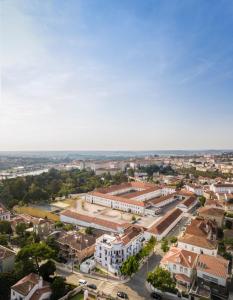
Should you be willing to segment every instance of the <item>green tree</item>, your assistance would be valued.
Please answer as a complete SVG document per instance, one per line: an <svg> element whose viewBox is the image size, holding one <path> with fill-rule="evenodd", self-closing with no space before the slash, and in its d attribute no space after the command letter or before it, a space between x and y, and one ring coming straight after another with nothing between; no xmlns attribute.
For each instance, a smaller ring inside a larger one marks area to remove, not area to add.
<svg viewBox="0 0 233 300"><path fill-rule="evenodd" d="M134 177L134 170L131 168L130 168L127 170L128 176L133 177Z"/></svg>
<svg viewBox="0 0 233 300"><path fill-rule="evenodd" d="M139 263L135 256L131 256L126 260L125 260L120 268L121 274L127 276L131 276L132 274L137 272L139 267Z"/></svg>
<svg viewBox="0 0 233 300"><path fill-rule="evenodd" d="M31 260L27 260L23 261L23 260L21 261L16 261L15 265L14 266L14 273L19 279L22 278L27 275L31 273L36 273L37 271L34 262Z"/></svg>
<svg viewBox="0 0 233 300"><path fill-rule="evenodd" d="M92 227L88 227L85 229L85 233L90 235L93 234L93 228Z"/></svg>
<svg viewBox="0 0 233 300"><path fill-rule="evenodd" d="M168 240L167 239L163 239L161 242L161 249L162 249L164 253L168 251L169 249Z"/></svg>
<svg viewBox="0 0 233 300"><path fill-rule="evenodd" d="M175 288L175 282L172 277L170 272L160 267L156 267L154 271L148 273L147 278L147 282L151 284L153 287L158 289L162 291L162 292L171 291Z"/></svg>
<svg viewBox="0 0 233 300"><path fill-rule="evenodd" d="M50 236L45 240L47 241L45 241L48 246L52 249L54 254L53 257L55 259L59 258L58 257L59 251L59 247L56 241L55 237L51 236Z"/></svg>
<svg viewBox="0 0 233 300"><path fill-rule="evenodd" d="M60 221L56 221L58 222L55 222L55 228L60 228L60 229L64 227L64 223Z"/></svg>
<svg viewBox="0 0 233 300"><path fill-rule="evenodd" d="M74 225L72 224L66 224L63 229L66 231L70 231L74 229Z"/></svg>
<svg viewBox="0 0 233 300"><path fill-rule="evenodd" d="M206 201L206 198L204 196L200 196L199 199L200 202L202 206L204 206Z"/></svg>
<svg viewBox="0 0 233 300"><path fill-rule="evenodd" d="M136 220L136 218L134 214L132 217L132 221L135 222Z"/></svg>
<svg viewBox="0 0 233 300"><path fill-rule="evenodd" d="M11 223L9 221L3 220L4 221L0 221L0 233L5 234L11 234L12 232Z"/></svg>
<svg viewBox="0 0 233 300"><path fill-rule="evenodd" d="M24 223L18 223L16 226L16 233L20 236L24 236L25 232L27 228L27 225Z"/></svg>
<svg viewBox="0 0 233 300"><path fill-rule="evenodd" d="M171 244L172 243L176 243L177 241L177 237L176 236L172 236L170 239Z"/></svg>
<svg viewBox="0 0 233 300"><path fill-rule="evenodd" d="M0 234L0 245L5 246L9 245L8 244L8 236L5 234Z"/></svg>
<svg viewBox="0 0 233 300"><path fill-rule="evenodd" d="M229 220L225 220L225 228L227 229L231 229L232 227L232 222Z"/></svg>
<svg viewBox="0 0 233 300"><path fill-rule="evenodd" d="M41 243L33 243L22 248L18 253L16 259L18 261L32 260L36 267L37 272L39 269L39 263L43 260L52 258L54 254L54 252L47 244L43 242Z"/></svg>
<svg viewBox="0 0 233 300"><path fill-rule="evenodd" d="M53 276L56 270L56 267L54 262L50 260L49 259L46 263L42 264L39 268L39 275L43 277L44 280L49 281L50 281L50 277L52 274Z"/></svg>
<svg viewBox="0 0 233 300"><path fill-rule="evenodd" d="M0 271L0 298L1 300L10 299L10 290L11 286L15 284L19 278L16 278L15 274L13 273L1 273Z"/></svg>
<svg viewBox="0 0 233 300"><path fill-rule="evenodd" d="M58 277L60 276L56 277L55 278L51 284L51 286L52 294L50 299L52 300L56 300L64 296L66 293L67 292L65 280L63 277Z"/></svg>

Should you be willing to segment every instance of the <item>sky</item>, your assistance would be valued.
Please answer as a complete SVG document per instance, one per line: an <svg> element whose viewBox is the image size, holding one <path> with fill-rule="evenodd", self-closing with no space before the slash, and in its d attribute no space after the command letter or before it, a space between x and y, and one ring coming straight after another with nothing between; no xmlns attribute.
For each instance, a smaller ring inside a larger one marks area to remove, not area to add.
<svg viewBox="0 0 233 300"><path fill-rule="evenodd" d="M55 1L17 0L1 0L1 44L0 150L156 150L179 149L233 149L233 1L229 0L151 0L63 0Z"/></svg>

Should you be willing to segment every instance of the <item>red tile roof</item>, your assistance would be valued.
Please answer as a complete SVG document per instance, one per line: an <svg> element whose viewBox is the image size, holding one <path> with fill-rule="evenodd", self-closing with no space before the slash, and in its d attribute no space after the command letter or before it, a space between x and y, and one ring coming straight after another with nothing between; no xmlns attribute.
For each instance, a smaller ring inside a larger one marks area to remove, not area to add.
<svg viewBox="0 0 233 300"><path fill-rule="evenodd" d="M207 238L201 236L197 236L192 234L185 233L183 236L178 239L178 241L184 243L196 246L206 248L204 249L216 250L217 248L217 242L212 240L208 240Z"/></svg>
<svg viewBox="0 0 233 300"><path fill-rule="evenodd" d="M157 222L148 229L148 232L155 234L160 234L165 231L168 227L169 226L179 217L183 214L182 210L178 209L179 208L174 208L174 209L165 215Z"/></svg>
<svg viewBox="0 0 233 300"><path fill-rule="evenodd" d="M191 206L197 201L197 197L193 196L190 197L182 201L181 204L182 204L189 208Z"/></svg>
<svg viewBox="0 0 233 300"><path fill-rule="evenodd" d="M127 199L120 196L117 196L108 194L104 194L94 191L87 194L91 195L107 199L112 200L118 202L126 203L129 204L137 206L144 207L145 205L146 204L142 201L139 201L131 199Z"/></svg>
<svg viewBox="0 0 233 300"><path fill-rule="evenodd" d="M173 193L165 196L160 197L156 197L149 200L149 203L154 204L158 204L163 202L169 199L174 197L176 194L177 193Z"/></svg>
<svg viewBox="0 0 233 300"><path fill-rule="evenodd" d="M102 219L95 217L90 216L81 214L74 211L68 210L64 210L66 211L61 212L61 216L62 215L78 220L89 223L90 223L91 226L91 223L99 225L109 229L118 230L118 228L126 228L131 224L127 223L118 223Z"/></svg>
<svg viewBox="0 0 233 300"><path fill-rule="evenodd" d="M24 296L27 296L34 287L39 283L40 279L39 275L35 274L36 273L31 273L20 280L10 288L12 289ZM49 287L49 283L45 281L43 281L43 285L42 288Z"/></svg>
<svg viewBox="0 0 233 300"><path fill-rule="evenodd" d="M216 256L212 256L201 254L200 256L199 254L198 262L196 267L197 269L197 271L202 271L212 275L226 279L227 279L228 275L229 275L228 271L229 261L219 256L215 257Z"/></svg>
<svg viewBox="0 0 233 300"><path fill-rule="evenodd" d="M192 268L195 266L198 255L199 254L194 253L190 251L185 250L175 247L171 247L170 249L161 260L161 264L165 264L172 263L178 264L188 268Z"/></svg>
<svg viewBox="0 0 233 300"><path fill-rule="evenodd" d="M198 213L201 214L212 216L215 217L213 216L220 217L224 217L224 210L220 208L215 207L211 207L207 206L208 207L203 207L199 208Z"/></svg>
<svg viewBox="0 0 233 300"><path fill-rule="evenodd" d="M16 253L8 248L1 245L0 246L0 262L7 258L11 256L15 256L16 254Z"/></svg>

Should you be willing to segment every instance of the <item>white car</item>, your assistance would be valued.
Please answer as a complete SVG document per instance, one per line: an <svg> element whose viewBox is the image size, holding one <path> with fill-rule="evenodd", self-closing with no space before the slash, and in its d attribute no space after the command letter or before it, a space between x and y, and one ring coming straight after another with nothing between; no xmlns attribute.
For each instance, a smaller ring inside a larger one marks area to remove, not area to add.
<svg viewBox="0 0 233 300"><path fill-rule="evenodd" d="M87 283L87 281L83 279L79 279L79 284L82 285L86 285Z"/></svg>

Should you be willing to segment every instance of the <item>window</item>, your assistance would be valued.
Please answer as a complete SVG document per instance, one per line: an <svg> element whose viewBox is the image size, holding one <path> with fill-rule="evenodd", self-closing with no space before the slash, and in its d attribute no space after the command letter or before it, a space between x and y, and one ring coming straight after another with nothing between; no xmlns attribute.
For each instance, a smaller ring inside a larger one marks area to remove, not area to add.
<svg viewBox="0 0 233 300"><path fill-rule="evenodd" d="M184 272L187 273L187 268L184 268Z"/></svg>
<svg viewBox="0 0 233 300"><path fill-rule="evenodd" d="M180 266L180 271L183 272L183 268L184 267Z"/></svg>
<svg viewBox="0 0 233 300"><path fill-rule="evenodd" d="M176 270L176 265L174 263L173 268L173 270Z"/></svg>
<svg viewBox="0 0 233 300"><path fill-rule="evenodd" d="M216 278L211 277L207 275L203 274L203 279L205 279L205 280L213 282L218 283L218 279Z"/></svg>

